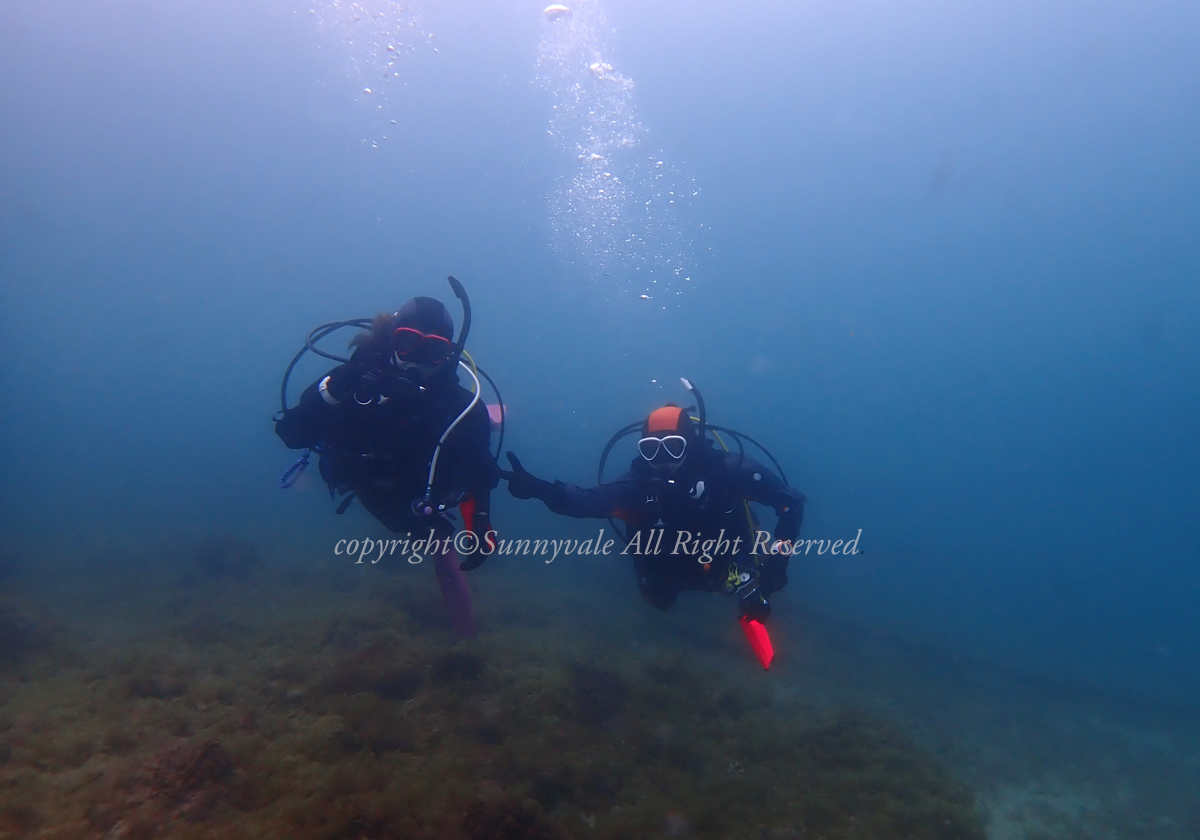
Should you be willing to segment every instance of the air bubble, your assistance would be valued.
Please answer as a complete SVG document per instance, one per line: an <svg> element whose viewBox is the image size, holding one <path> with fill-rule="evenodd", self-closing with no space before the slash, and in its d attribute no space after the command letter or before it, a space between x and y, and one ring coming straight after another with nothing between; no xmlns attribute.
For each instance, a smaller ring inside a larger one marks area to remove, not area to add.
<svg viewBox="0 0 1200 840"><path fill-rule="evenodd" d="M386 101L387 85L402 76L401 54L412 54L415 39L427 42L433 33L423 32L419 16L410 5L393 0L318 0L310 10L320 27L339 37L360 84L364 83L363 95Z"/></svg>
<svg viewBox="0 0 1200 840"><path fill-rule="evenodd" d="M604 53L604 34L610 31L595 1L572 3L571 14L543 24L538 61L539 83L553 97L548 134L573 163L574 171L561 178L550 196L551 224L560 256L570 264L587 265L594 278L609 284L651 284L660 275L677 283L680 272L691 268L695 237L684 216L691 203L675 199L700 192L652 149L637 152L649 135L640 122L633 101L634 84Z"/></svg>

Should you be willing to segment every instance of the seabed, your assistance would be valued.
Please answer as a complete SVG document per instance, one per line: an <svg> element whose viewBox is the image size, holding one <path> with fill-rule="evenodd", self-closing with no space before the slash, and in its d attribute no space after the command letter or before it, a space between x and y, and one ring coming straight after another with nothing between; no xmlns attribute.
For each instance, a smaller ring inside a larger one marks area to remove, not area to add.
<svg viewBox="0 0 1200 840"><path fill-rule="evenodd" d="M470 576L480 628L478 639L453 636L430 568L391 561L372 567L297 558L262 562L252 544L216 537L171 563L117 557L39 564L37 558L5 558L0 601L0 838L286 838L290 840L728 838L874 838L1179 838L1200 836L1200 805L1193 794L1200 756L1195 720L1144 713L1106 700L1038 685L810 614L780 598L772 625L778 657L768 673L757 666L724 598L686 593L669 615L642 604L619 558L552 573L541 561L496 557Z"/></svg>

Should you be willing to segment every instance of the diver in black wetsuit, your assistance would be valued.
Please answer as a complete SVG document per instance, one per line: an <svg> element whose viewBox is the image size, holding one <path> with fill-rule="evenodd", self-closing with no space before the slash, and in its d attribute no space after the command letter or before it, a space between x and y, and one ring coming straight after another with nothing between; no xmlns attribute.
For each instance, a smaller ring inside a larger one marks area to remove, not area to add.
<svg viewBox="0 0 1200 840"><path fill-rule="evenodd" d="M639 590L648 603L667 610L684 589L737 593L740 618L761 621L771 614L767 596L785 586L790 543L799 535L806 497L761 463L740 452L718 451L706 435L702 399L699 429L686 410L670 404L653 412L640 426L639 453L625 475L593 488L543 480L527 472L513 453L507 453L513 471L505 473L511 495L521 499L538 498L554 513L580 518L618 518L627 524L627 552L633 555ZM773 539L768 541L756 527L747 500L773 507L780 519ZM633 423L611 440L604 456L622 435L638 429ZM697 399L700 394L685 381Z"/></svg>
<svg viewBox="0 0 1200 840"><path fill-rule="evenodd" d="M431 528L439 539L451 536L457 528L448 518L449 509L459 505L467 528L483 543L495 536L490 523L490 495L501 475L490 449L491 421L473 368L460 360L470 321L469 304L459 282L450 277L452 287L464 304L464 325L457 344L453 339L453 320L443 304L429 297L414 297L393 314L382 313L372 321L342 322L328 326L354 325L366 330L352 341L353 355L305 390L296 408L285 408L276 418L275 431L289 448L317 451L320 470L332 493L351 494L391 532L426 535ZM442 590L459 631L469 636L475 630L457 556L448 543L446 552L434 558ZM473 378L474 393L459 385L460 365ZM487 555L477 551L460 568L475 568ZM305 349L313 349L311 335Z"/></svg>

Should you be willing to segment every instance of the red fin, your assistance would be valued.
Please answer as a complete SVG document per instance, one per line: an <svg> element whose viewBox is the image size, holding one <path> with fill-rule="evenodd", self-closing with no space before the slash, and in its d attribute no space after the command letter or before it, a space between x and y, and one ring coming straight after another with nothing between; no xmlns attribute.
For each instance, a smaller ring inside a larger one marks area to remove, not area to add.
<svg viewBox="0 0 1200 840"><path fill-rule="evenodd" d="M774 654L773 647L766 628L761 622L744 617L739 620L743 630L756 656L764 668L768 669L773 659Z"/></svg>
<svg viewBox="0 0 1200 840"><path fill-rule="evenodd" d="M464 526L467 531L473 531L473 521L475 510L475 501L473 496L469 496L460 503L459 508L461 514L463 518Z"/></svg>

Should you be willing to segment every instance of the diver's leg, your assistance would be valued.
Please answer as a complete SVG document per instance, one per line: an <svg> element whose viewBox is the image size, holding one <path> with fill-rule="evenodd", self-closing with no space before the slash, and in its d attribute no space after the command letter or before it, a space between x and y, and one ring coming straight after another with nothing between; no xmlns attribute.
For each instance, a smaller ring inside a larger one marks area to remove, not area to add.
<svg viewBox="0 0 1200 840"><path fill-rule="evenodd" d="M443 599L450 615L452 625L456 633L465 638L475 637L476 627L468 587L464 573L459 568L459 557L451 542L444 552L434 556L434 567Z"/></svg>

